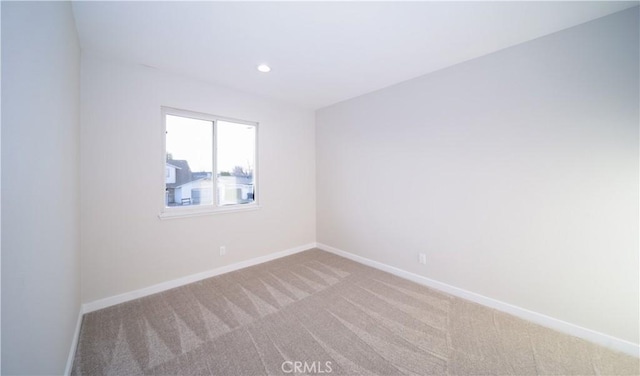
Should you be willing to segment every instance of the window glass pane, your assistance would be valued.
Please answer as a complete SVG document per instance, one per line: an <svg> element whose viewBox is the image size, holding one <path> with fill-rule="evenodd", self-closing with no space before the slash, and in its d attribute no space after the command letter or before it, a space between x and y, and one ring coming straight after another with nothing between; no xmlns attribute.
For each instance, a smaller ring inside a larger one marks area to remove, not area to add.
<svg viewBox="0 0 640 376"><path fill-rule="evenodd" d="M171 115L166 115L166 153L165 176L165 205L169 207L182 206L213 205L212 154L213 122Z"/></svg>
<svg viewBox="0 0 640 376"><path fill-rule="evenodd" d="M218 180L217 184L218 204L222 206L227 205L254 203L255 184L254 180L256 137L256 126L224 121L217 121L217 150L216 157Z"/></svg>

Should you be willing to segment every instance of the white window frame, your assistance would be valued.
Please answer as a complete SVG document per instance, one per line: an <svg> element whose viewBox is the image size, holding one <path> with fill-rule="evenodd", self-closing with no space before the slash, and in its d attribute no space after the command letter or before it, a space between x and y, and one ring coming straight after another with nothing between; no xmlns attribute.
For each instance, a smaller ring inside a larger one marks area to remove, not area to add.
<svg viewBox="0 0 640 376"><path fill-rule="evenodd" d="M161 106L161 113L162 119L161 124L162 140L161 144L162 150L161 155L162 187L159 191L162 195L159 201L161 204L159 218L164 219L188 217L254 210L259 209L259 184L258 180L259 166L259 154L258 150L259 134L259 123L186 110L163 106ZM166 193L166 121L167 115L171 115L196 119L200 120L211 121L213 126L212 151L212 170L213 192L213 201L212 205L183 206L168 207L165 205ZM246 204L239 204L219 206L218 201L217 183L218 175L216 160L217 154L217 125L218 121L225 121L240 124L250 125L255 127L255 156L253 176L254 192L254 202Z"/></svg>

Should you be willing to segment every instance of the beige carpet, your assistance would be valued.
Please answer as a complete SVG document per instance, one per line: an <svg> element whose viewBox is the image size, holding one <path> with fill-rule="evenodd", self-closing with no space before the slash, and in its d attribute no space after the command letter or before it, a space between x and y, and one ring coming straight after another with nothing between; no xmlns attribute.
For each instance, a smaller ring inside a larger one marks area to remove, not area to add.
<svg viewBox="0 0 640 376"><path fill-rule="evenodd" d="M610 351L576 338L570 337L464 300L450 296L320 250L311 250L84 315L72 375L253 375L274 374L397 375L410 374L433 375L639 375L639 359Z"/></svg>

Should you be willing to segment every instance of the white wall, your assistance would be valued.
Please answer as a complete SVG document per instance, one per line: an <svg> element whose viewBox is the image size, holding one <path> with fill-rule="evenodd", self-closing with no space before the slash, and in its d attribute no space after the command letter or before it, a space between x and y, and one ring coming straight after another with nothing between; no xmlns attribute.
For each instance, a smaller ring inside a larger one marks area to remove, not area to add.
<svg viewBox="0 0 640 376"><path fill-rule="evenodd" d="M83 53L82 64L81 198L82 202L82 302L89 302L217 267L315 242L315 190L314 115L312 111L298 109L235 91L173 75L149 68L112 62ZM257 210L197 217L161 220L157 217L164 199L164 179L161 122L161 105L239 119L259 122L259 197L261 208ZM227 256L219 256L219 248L224 244L227 248Z"/></svg>
<svg viewBox="0 0 640 376"><path fill-rule="evenodd" d="M2 317L2 374L60 374L64 372L80 308L79 277L79 127L80 53L70 4L62 2L36 3L2 2Z"/></svg>
<svg viewBox="0 0 640 376"><path fill-rule="evenodd" d="M594 21L317 111L317 234L319 242L511 304L636 343L639 330L638 187L638 133L639 115L638 7ZM418 265L418 251L427 253L427 266Z"/></svg>

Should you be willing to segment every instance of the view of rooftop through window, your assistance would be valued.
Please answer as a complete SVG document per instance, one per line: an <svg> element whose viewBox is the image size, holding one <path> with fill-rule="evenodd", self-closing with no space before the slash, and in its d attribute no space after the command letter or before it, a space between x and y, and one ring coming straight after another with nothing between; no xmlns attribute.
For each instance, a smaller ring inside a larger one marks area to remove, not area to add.
<svg viewBox="0 0 640 376"><path fill-rule="evenodd" d="M256 152L256 126L247 124L219 120L215 121L167 114L165 123L166 127L165 201L167 207L179 206L212 205L216 200L216 205L220 206L250 203L254 201L255 184L254 183ZM214 146L214 131L216 135ZM216 168L214 177L214 162ZM214 184L216 189L214 198Z"/></svg>
<svg viewBox="0 0 640 376"><path fill-rule="evenodd" d="M167 115L166 124L166 137L167 159L184 160L188 161L192 171L207 172L212 172L212 151L213 129L213 122L204 120L190 118L171 115Z"/></svg>
<svg viewBox="0 0 640 376"><path fill-rule="evenodd" d="M256 126L223 121L217 121L217 152L216 156L218 181L218 205L227 205L249 203L254 201L254 182Z"/></svg>

